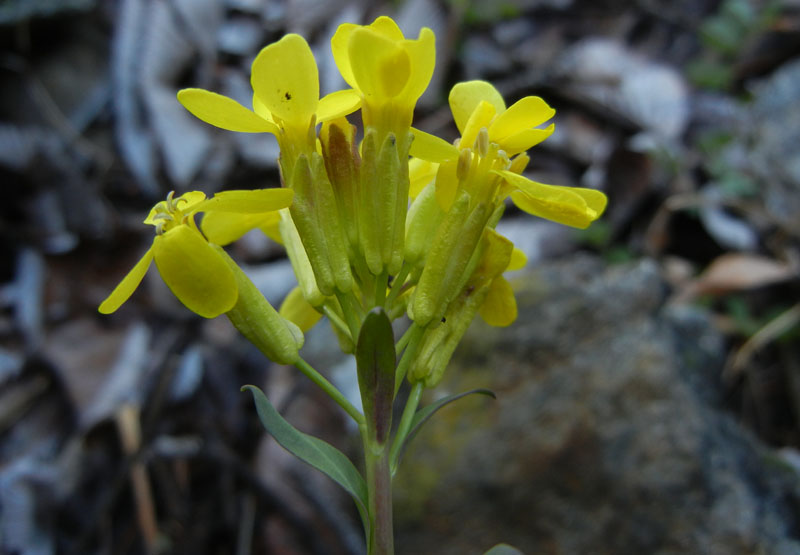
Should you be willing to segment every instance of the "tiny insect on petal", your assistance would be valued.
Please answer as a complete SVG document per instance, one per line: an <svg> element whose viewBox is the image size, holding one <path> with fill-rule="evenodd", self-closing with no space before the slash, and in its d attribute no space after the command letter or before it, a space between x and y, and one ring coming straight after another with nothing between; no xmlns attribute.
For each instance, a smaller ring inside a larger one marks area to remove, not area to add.
<svg viewBox="0 0 800 555"><path fill-rule="evenodd" d="M263 48L252 64L251 75L251 85L259 99L273 115L292 124L307 125L312 115L316 112L319 99L319 82L317 65L312 52L305 39L298 34L288 34L278 41Z"/></svg>

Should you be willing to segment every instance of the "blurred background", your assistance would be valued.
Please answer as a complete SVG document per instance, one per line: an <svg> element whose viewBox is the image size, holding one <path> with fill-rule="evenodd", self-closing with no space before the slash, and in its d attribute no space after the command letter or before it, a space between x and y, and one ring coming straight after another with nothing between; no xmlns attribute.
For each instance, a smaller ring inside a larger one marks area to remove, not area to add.
<svg viewBox="0 0 800 555"><path fill-rule="evenodd" d="M408 37L427 25L437 34L437 72L417 108L416 126L452 141L457 135L447 104L448 89L459 80L491 79L510 104L525 95L541 95L557 110L555 135L532 151L528 176L541 182L602 189L611 200L604 218L583 233L509 211L498 229L528 254L529 267L512 276L520 308L520 320L505 330L474 324L436 396L485 386L497 391L498 401L468 398L438 414L408 452L396 481L397 548L400 553L480 553L503 540L529 553L800 554L800 280L800 3L796 0L412 0L383 3L325 0L5 0L0 3L0 552L19 553L361 554L361 534L352 503L328 479L295 461L263 433L243 384L257 384L295 425L356 456L356 442L343 414L295 370L271 364L236 334L226 319L202 320L179 305L153 270L123 308L107 318L96 308L148 247L153 231L141 223L152 205L171 191L279 187L274 137L223 132L194 119L175 101L176 90L190 85L210 89L250 104L249 65L261 47L292 31L307 37L317 57L323 94L343 87L329 51L329 38L341 22L368 23L379 14L393 15ZM274 305L293 287L293 273L279 246L253 232L231 249ZM303 355L346 390L355 388L354 367L324 323L308 334Z"/></svg>

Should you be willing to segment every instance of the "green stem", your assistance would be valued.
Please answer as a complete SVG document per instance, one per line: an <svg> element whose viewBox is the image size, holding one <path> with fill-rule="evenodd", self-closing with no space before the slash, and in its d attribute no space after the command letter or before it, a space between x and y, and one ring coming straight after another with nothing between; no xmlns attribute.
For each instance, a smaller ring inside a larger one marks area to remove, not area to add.
<svg viewBox="0 0 800 555"><path fill-rule="evenodd" d="M308 363L304 359L300 358L294 365L324 391L344 410L354 419L357 424L362 425L364 422L364 417L345 397L338 389Z"/></svg>
<svg viewBox="0 0 800 555"><path fill-rule="evenodd" d="M406 439L411 428L411 424L417 408L419 404L424 387L422 382L416 382L413 387L410 393L407 401L391 448L390 457L390 472L393 477L397 469L399 457Z"/></svg>
<svg viewBox="0 0 800 555"><path fill-rule="evenodd" d="M368 491L368 505L370 525L370 532L367 544L367 555L394 555L392 500L392 479L390 471L389 450L388 443L381 444L364 434L364 443L366 474L366 480Z"/></svg>
<svg viewBox="0 0 800 555"><path fill-rule="evenodd" d="M377 276L375 290L374 306L384 307L386 299L386 291L388 283L388 272L384 270L381 275Z"/></svg>
<svg viewBox="0 0 800 555"><path fill-rule="evenodd" d="M326 304L322 306L323 313L327 316L333 325L337 328L343 333L349 336L351 335L350 329L344 320L337 314L335 310Z"/></svg>
<svg viewBox="0 0 800 555"><path fill-rule="evenodd" d="M400 356L400 355L406 347L417 326L415 322L412 322L411 326L406 330L396 344L396 356Z"/></svg>
<svg viewBox="0 0 800 555"><path fill-rule="evenodd" d="M357 342L361 324L362 316L360 313L360 308L356 304L357 302L355 298L352 294L345 294L337 292L336 294L346 321L350 330L351 336L354 342Z"/></svg>
<svg viewBox="0 0 800 555"><path fill-rule="evenodd" d="M395 386L395 395L402 384L410 365L416 356L419 345L426 329L414 323L405 334L409 336L407 344L397 368L395 377L396 381ZM401 341L406 337L404 336Z"/></svg>
<svg viewBox="0 0 800 555"><path fill-rule="evenodd" d="M385 301L385 305L387 312L391 312L392 306L402 289L406 278L411 270L411 265L404 263L396 276L394 277L390 291Z"/></svg>

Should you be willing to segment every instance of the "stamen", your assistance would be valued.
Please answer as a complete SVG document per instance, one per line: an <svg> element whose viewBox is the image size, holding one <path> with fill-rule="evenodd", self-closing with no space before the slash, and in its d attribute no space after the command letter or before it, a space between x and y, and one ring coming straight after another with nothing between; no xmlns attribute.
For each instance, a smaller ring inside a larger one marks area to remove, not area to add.
<svg viewBox="0 0 800 555"><path fill-rule="evenodd" d="M475 150L479 153L481 157L485 157L487 155L489 148L489 140L488 131L486 127L482 127L478 133L475 142Z"/></svg>
<svg viewBox="0 0 800 555"><path fill-rule="evenodd" d="M165 212L159 212L154 215L152 219L155 220L165 220L174 221L174 218L171 213Z"/></svg>
<svg viewBox="0 0 800 555"><path fill-rule="evenodd" d="M173 211L175 208L175 204L173 198L175 190L171 190L167 195L166 199L166 203L169 211Z"/></svg>
<svg viewBox="0 0 800 555"><path fill-rule="evenodd" d="M458 179L462 181L466 179L469 174L469 170L471 165L472 159L472 150L468 148L460 150L457 164L456 173Z"/></svg>

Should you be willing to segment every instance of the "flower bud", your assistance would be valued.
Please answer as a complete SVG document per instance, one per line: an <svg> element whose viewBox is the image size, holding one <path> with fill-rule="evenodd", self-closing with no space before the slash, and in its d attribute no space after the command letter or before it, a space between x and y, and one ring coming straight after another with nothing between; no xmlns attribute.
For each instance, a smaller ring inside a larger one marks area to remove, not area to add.
<svg viewBox="0 0 800 555"><path fill-rule="evenodd" d="M293 364L299 359L298 350L302 347L304 340L303 333L296 325L279 315L247 276L222 248L216 245L211 245L225 260L233 272L238 288L238 298L236 304L226 314L235 327L268 358L280 364Z"/></svg>
<svg viewBox="0 0 800 555"><path fill-rule="evenodd" d="M428 249L444 216L443 212L436 199L436 187L434 183L429 183L422 191L413 202L408 212L406 228L405 253L405 260L410 264L423 264Z"/></svg>
<svg viewBox="0 0 800 555"><path fill-rule="evenodd" d="M314 272L296 227L288 209L280 210L281 218L279 225L281 237L303 296L313 307L319 307L325 302L325 296L318 288Z"/></svg>

